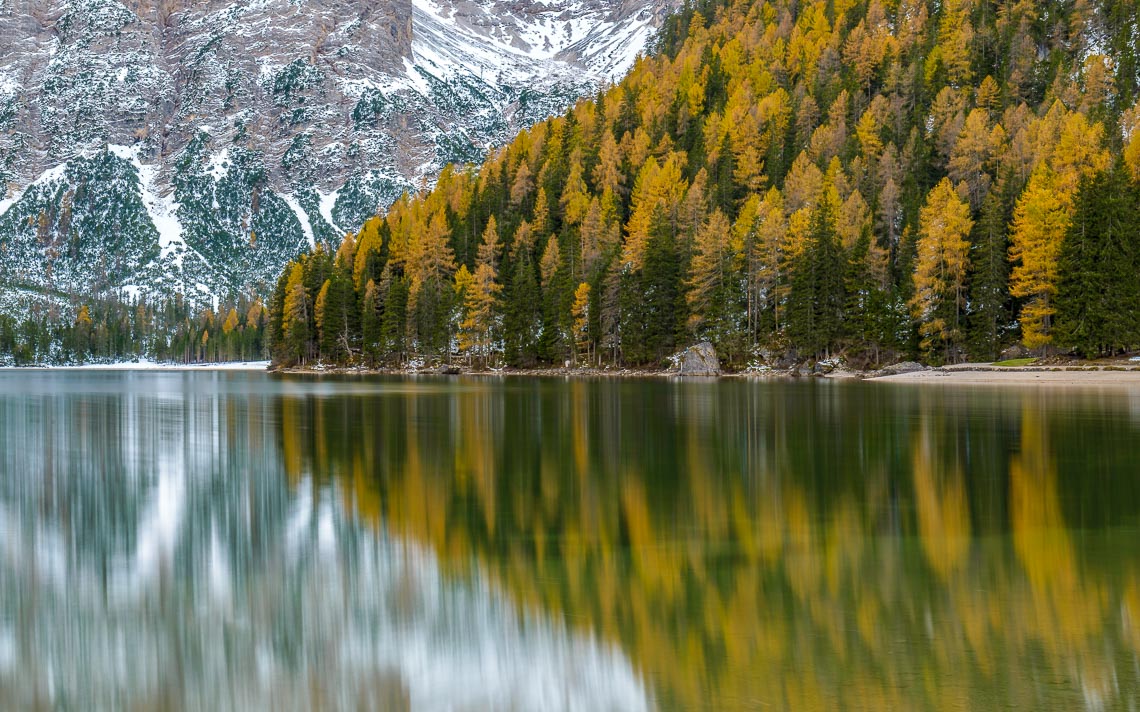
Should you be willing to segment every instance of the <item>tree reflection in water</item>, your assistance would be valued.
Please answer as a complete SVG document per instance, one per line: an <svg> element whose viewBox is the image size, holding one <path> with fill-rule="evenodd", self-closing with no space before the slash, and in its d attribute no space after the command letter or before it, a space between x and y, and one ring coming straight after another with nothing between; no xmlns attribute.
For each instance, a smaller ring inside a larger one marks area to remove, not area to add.
<svg viewBox="0 0 1140 712"><path fill-rule="evenodd" d="M1129 706L1136 698L1138 519L1135 454L1140 451L1140 426L1126 394L991 390L920 390L874 384L683 384L662 382L475 380L409 396L284 400L282 434L311 423L311 440L296 442L291 478L324 473L353 495L348 506L363 519L431 547L454 575L489 574L517 603L618 643L650 682L659 706L678 709L825 708L916 709L1015 707L1068 709ZM1056 451L1083 453L1058 466Z"/></svg>
<svg viewBox="0 0 1140 712"><path fill-rule="evenodd" d="M79 650L117 671L116 656L156 661L128 669L148 684L133 688L123 676L68 681L76 689L186 703L229 689L223 705L282 700L294 704L439 707L742 709L1128 708L1136 703L1140 616L1140 482L1136 478L1140 420L1127 392L908 388L882 384L706 382L528 379L322 379L235 376L191 395L125 394L0 397L0 438L32 455L2 454L1 533L0 703L44 694L52 675L41 668Z"/></svg>

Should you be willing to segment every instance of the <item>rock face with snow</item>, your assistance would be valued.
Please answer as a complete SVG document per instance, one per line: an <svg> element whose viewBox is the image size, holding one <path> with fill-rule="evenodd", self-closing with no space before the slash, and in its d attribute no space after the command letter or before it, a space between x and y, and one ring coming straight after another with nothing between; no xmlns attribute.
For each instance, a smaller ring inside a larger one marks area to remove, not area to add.
<svg viewBox="0 0 1140 712"><path fill-rule="evenodd" d="M489 148L627 71L675 0L321 0L255 0L245 3L217 0L0 0L0 285L57 293L85 293L126 288L217 296L266 286L286 260L317 240L333 242L406 191L430 183L444 163L478 161Z"/></svg>

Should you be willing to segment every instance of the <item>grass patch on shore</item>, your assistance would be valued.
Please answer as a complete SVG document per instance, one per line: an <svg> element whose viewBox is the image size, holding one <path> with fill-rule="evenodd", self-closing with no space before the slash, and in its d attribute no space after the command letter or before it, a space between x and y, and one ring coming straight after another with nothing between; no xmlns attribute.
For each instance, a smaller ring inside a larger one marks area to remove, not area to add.
<svg viewBox="0 0 1140 712"><path fill-rule="evenodd" d="M1026 357L995 362L991 365L1001 367L1019 367L1032 365L1037 359L1034 357Z"/></svg>

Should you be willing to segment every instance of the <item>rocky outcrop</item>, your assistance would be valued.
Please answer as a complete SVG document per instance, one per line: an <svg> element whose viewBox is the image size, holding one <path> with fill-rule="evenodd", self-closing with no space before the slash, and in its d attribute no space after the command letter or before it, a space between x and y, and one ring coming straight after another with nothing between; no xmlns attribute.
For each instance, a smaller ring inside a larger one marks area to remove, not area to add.
<svg viewBox="0 0 1140 712"><path fill-rule="evenodd" d="M880 370L878 375L888 376L925 370L929 368L919 363L907 361L886 366Z"/></svg>
<svg viewBox="0 0 1140 712"><path fill-rule="evenodd" d="M716 376L720 374L720 365L715 349L711 343L703 342L686 349L677 358L677 374L683 376Z"/></svg>

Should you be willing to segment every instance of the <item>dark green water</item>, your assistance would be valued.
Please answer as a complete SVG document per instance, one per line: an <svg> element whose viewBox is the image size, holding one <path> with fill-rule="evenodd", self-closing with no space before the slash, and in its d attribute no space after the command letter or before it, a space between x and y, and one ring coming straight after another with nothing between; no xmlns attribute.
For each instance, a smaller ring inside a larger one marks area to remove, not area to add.
<svg viewBox="0 0 1140 712"><path fill-rule="evenodd" d="M878 383L513 379L317 379L234 372L0 372L0 709L391 709L439 710L1027 709L1137 709L1140 696L1140 391L920 387Z"/></svg>

